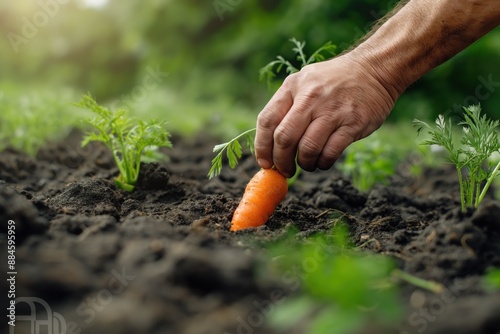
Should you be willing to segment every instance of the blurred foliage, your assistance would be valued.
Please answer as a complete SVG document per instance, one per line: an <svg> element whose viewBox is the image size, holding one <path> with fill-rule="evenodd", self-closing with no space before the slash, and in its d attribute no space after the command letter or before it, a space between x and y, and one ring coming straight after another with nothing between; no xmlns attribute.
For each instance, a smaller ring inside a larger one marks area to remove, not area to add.
<svg viewBox="0 0 500 334"><path fill-rule="evenodd" d="M489 289L493 289L500 290L500 268L490 268L485 274L483 278L483 284Z"/></svg>
<svg viewBox="0 0 500 334"><path fill-rule="evenodd" d="M404 158L410 154L409 150L415 150L415 145L408 145L406 142L405 145L395 145L394 141L380 139L383 129L381 129L368 138L363 139L356 142L349 146L344 152L343 159L336 164L337 168L345 174L345 176L350 177L354 186L359 190L364 191L370 190L376 184L388 184L390 176L394 175L398 166Z"/></svg>
<svg viewBox="0 0 500 334"><path fill-rule="evenodd" d="M358 189L362 191L370 190L375 184L388 184L392 176L397 173L405 177L416 177L421 175L424 168L440 166L437 162L438 155L433 152L430 146L418 145L420 139L415 136L407 135L416 130L408 123L401 122L397 124L387 123L368 137L355 142L346 148L342 158L337 161L336 165L339 170L343 172L345 176L351 178L353 185ZM398 141L393 139L398 137Z"/></svg>
<svg viewBox="0 0 500 334"><path fill-rule="evenodd" d="M326 333L339 334L356 333L368 325L372 328L391 328L401 320L401 304L397 296L399 289L392 276L396 264L390 257L362 252L352 246L346 222L339 218L334 221L335 227L328 233L314 235L298 243L293 231L278 243L268 246L268 251L273 260L268 266L268 276L276 275L289 285L290 290L299 292L281 301L270 318L270 324L277 329L279 333L287 333L308 323L307 333L315 334ZM291 248L290 242L294 242Z"/></svg>
<svg viewBox="0 0 500 334"><path fill-rule="evenodd" d="M48 89L19 90L19 87L2 84L0 88L0 151L9 148L24 152L29 155L35 156L39 149L48 141L62 139L74 127L81 127L80 118L71 104L77 96L72 89L61 89L56 92Z"/></svg>
<svg viewBox="0 0 500 334"><path fill-rule="evenodd" d="M167 119L173 118L168 114L182 115L187 128L194 129L207 124L195 119L200 112L203 122L222 124L241 118L247 123L252 121L272 94L259 79L259 69L280 54L287 58L294 57L288 43L290 38L306 41L306 52L310 53L328 41L337 45L339 50L346 49L367 32L373 22L388 12L397 1L391 0L352 0L348 1L292 0L286 2L274 0L245 1L209 0L186 0L182 1L152 0L147 2L136 0L123 1L108 0L103 7L91 7L97 0L45 0L9 1L1 0L0 5L0 28L4 36L0 41L3 65L0 69L1 80L13 84L57 88L69 86L82 93L90 92L100 100L112 100L127 96L142 86L149 69L159 69L169 76L163 78L154 89L146 89L137 108L147 112L143 106L151 98L157 99ZM480 101L486 110L500 111L499 81L500 32L498 28L471 47L424 77L412 86L397 104L390 120L433 119L437 114L456 109L454 105L474 105L478 87L489 81L490 86L481 88L481 96L491 95Z"/></svg>

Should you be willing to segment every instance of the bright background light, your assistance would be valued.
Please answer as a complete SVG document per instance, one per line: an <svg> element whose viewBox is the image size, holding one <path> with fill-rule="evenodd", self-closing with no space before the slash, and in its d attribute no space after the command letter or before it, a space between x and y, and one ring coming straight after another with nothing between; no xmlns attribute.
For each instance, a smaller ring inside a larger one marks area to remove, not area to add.
<svg viewBox="0 0 500 334"><path fill-rule="evenodd" d="M87 7L97 8L101 8L105 6L108 2L108 0L82 0L83 5Z"/></svg>

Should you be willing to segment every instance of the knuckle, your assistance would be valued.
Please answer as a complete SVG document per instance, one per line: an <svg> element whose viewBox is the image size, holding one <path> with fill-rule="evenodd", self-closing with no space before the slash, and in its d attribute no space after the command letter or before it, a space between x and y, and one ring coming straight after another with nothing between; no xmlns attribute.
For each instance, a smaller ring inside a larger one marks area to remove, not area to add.
<svg viewBox="0 0 500 334"><path fill-rule="evenodd" d="M256 141L254 145L255 156L257 159L262 158L267 158L270 154L270 150L268 146L263 145Z"/></svg>
<svg viewBox="0 0 500 334"><path fill-rule="evenodd" d="M298 72L290 75L285 79L283 83L282 88L292 91L294 87L298 87L298 94L301 100L306 104L316 100L324 95L325 89L325 84L323 80L319 77L317 72L312 69L307 65Z"/></svg>
<svg viewBox="0 0 500 334"><path fill-rule="evenodd" d="M299 72L294 73L290 74L289 74L284 80L281 86L282 89L288 89L290 90L295 84L296 81L297 83L299 76Z"/></svg>
<svg viewBox="0 0 500 334"><path fill-rule="evenodd" d="M289 148L296 144L295 143L295 142L292 129L285 125L282 125L277 128L274 134L274 140L275 144L281 148Z"/></svg>
<svg viewBox="0 0 500 334"><path fill-rule="evenodd" d="M308 87L303 93L302 97L305 103L310 104L311 104L315 101L316 101L323 96L323 89L321 86L317 87L318 86L311 86L313 87Z"/></svg>
<svg viewBox="0 0 500 334"><path fill-rule="evenodd" d="M343 149L338 147L332 148L334 147L325 147L317 161L317 167L322 170L326 170L332 167L338 159L339 159L343 152Z"/></svg>
<svg viewBox="0 0 500 334"><path fill-rule="evenodd" d="M309 160L317 157L320 153L322 149L319 144L315 141L309 138L303 138L299 146L299 154L302 159Z"/></svg>
<svg viewBox="0 0 500 334"><path fill-rule="evenodd" d="M334 148L325 148L322 153L318 161L319 162L329 164L333 164L333 162L339 159L343 152L343 149Z"/></svg>
<svg viewBox="0 0 500 334"><path fill-rule="evenodd" d="M275 127L275 122L273 116L272 118L272 113L266 112L265 110L260 113L259 114L257 118L257 126L261 128L267 128L265 129L272 128L274 125Z"/></svg>
<svg viewBox="0 0 500 334"><path fill-rule="evenodd" d="M329 169L341 156L346 147L351 144L354 140L354 136L352 132L352 128L345 126L337 130L337 135L334 142L327 143L323 149L319 157L317 162L318 168L323 169Z"/></svg>

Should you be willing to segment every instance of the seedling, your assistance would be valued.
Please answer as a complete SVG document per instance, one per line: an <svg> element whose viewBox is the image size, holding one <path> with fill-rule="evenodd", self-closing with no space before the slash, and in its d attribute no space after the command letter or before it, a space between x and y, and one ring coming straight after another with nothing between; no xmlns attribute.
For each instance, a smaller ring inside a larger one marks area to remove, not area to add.
<svg viewBox="0 0 500 334"><path fill-rule="evenodd" d="M300 64L299 69L281 55L277 56L277 59L269 63L259 70L261 80L266 80L269 86L278 73L285 67L286 73L291 74L299 71L300 68L312 63L322 61L326 59L325 52L331 55L335 54L336 46L328 42L315 51L311 56L307 57L304 52L305 42L300 42L293 37L290 41L295 45L292 49L296 55L296 59ZM209 179L218 176L222 170L224 150L226 153L230 168L235 168L239 160L242 156L242 149L243 145L240 140L246 139L246 145L254 155L254 139L256 128L252 128L243 132L227 142L222 144L216 145L212 151L218 153L212 161L212 165L208 175ZM301 169L297 168L297 174L289 180L289 184L293 182Z"/></svg>
<svg viewBox="0 0 500 334"><path fill-rule="evenodd" d="M362 191L370 190L375 184L386 182L389 177L394 174L399 161L397 152L386 144L385 145L379 140L365 139L352 144L345 152L343 161L339 162L338 167L346 176L350 176L355 187Z"/></svg>
<svg viewBox="0 0 500 334"><path fill-rule="evenodd" d="M354 142L344 151L343 156L336 164L337 168L347 177L351 179L353 184L358 190L367 191L377 184L387 184L391 177L399 170L412 176L420 175L423 166L429 166L428 158L429 147L425 146L420 147L417 153L414 148L415 141L406 135L409 128L405 127L401 125L393 126L386 124L367 138ZM392 139L395 137L402 138L396 142Z"/></svg>
<svg viewBox="0 0 500 334"><path fill-rule="evenodd" d="M292 248L287 242L269 248L275 259L273 267L277 269L278 277L286 277L286 282L293 282L295 288L300 287L300 293L288 298L275 311L270 320L271 324L285 332L307 320L312 321L306 333L354 333L367 324L380 324L393 327L401 317L401 306L397 296L397 287L391 275L395 266L394 261L386 256L371 254L363 254L355 251L350 244L348 232L344 224L337 224L331 234L314 236L298 244L296 239Z"/></svg>
<svg viewBox="0 0 500 334"><path fill-rule="evenodd" d="M72 90L67 90L63 89L57 90L57 94L52 91L43 89L31 90L22 89L16 86L0 85L0 103L2 110L0 114L0 151L8 147L12 148L25 153L30 156L35 156L43 145L52 140L58 140L65 136L77 124L77 119L72 111L68 106L74 98L74 94Z"/></svg>
<svg viewBox="0 0 500 334"><path fill-rule="evenodd" d="M477 208L484 198L493 180L498 174L500 167L500 161L495 166L490 160L491 156L500 150L500 142L497 130L500 123L498 120L494 120L488 119L486 115L481 115L481 109L480 105L473 105L468 107L464 107L465 112L463 121L457 124L462 126L462 135L458 145L454 135L452 120L445 121L443 114L437 118L435 128L420 120L413 120L419 134L426 127L431 138L423 142L424 145L438 145L444 147L448 154L448 158L456 167L459 181L461 206L462 212L469 206Z"/></svg>
<svg viewBox="0 0 500 334"><path fill-rule="evenodd" d="M146 151L149 152L148 158L155 157L150 152L156 150L160 147L173 147L169 139L170 135L165 128L165 122L156 120L144 121L138 120L128 117L126 110L122 109L112 112L106 108L100 105L89 95L85 95L80 102L76 105L82 108L87 109L96 114L95 117L87 119L86 122L94 127L98 131L94 132L87 132L84 137L82 143L82 147L87 145L90 141L98 141L103 143L109 148L113 155L114 160L119 170L119 176L115 179L115 183L118 187L127 191L133 191L137 182L139 175L141 159Z"/></svg>

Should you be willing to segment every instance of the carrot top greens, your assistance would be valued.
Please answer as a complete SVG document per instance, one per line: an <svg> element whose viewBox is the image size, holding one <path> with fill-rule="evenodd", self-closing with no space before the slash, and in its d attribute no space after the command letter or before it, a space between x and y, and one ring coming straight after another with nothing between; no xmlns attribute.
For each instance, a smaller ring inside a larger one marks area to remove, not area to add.
<svg viewBox="0 0 500 334"><path fill-rule="evenodd" d="M119 170L120 174L115 180L116 185L120 188L129 191L133 191L137 182L139 175L141 159L146 151L154 151L161 147L173 147L169 139L170 135L165 129L165 122L156 120L144 121L138 120L128 117L126 110L122 109L113 112L98 104L90 95L85 95L77 105L82 108L92 111L96 116L85 121L94 127L97 131L87 132L82 142L82 147L93 141L99 141L103 143L111 150L115 162ZM149 159L155 156L150 154Z"/></svg>
<svg viewBox="0 0 500 334"><path fill-rule="evenodd" d="M19 87L15 85L0 83L0 152L8 147L25 153L30 156L35 157L40 149L48 142L62 139L75 127L79 125L80 120L72 109L68 107L75 98L76 94L74 90L69 88L43 88Z"/></svg>
<svg viewBox="0 0 500 334"><path fill-rule="evenodd" d="M443 114L438 116L435 128L420 120L413 120L419 134L425 128L428 132L430 139L424 141L423 145L438 145L444 147L448 154L448 158L456 167L459 179L461 206L463 212L468 205L477 208L483 199L493 180L497 176L500 169L500 162L495 164L491 162L492 155L500 151L500 142L498 134L499 121L490 119L485 115L481 115L481 105L473 105L465 108L464 120L458 123L462 128L460 141L456 141L451 120L445 121Z"/></svg>
<svg viewBox="0 0 500 334"><path fill-rule="evenodd" d="M269 87L275 78L277 73L281 72L284 67L287 74L292 74L298 72L303 67L310 64L326 60L326 57L323 53L325 52L330 55L334 55L337 47L329 41L319 48L309 57L306 56L304 50L306 43L304 42L300 42L294 38L289 40L296 46L292 48L296 55L296 59L299 63L299 66L293 65L291 61L287 60L279 54L274 61L272 61L259 70L261 80L265 79Z"/></svg>
<svg viewBox="0 0 500 334"><path fill-rule="evenodd" d="M214 147L213 152L219 152L212 160L212 164L208 175L209 179L217 176L221 174L223 163L223 154L225 150L227 156L230 168L235 168L238 163L238 161L242 156L242 145L239 141L243 138L246 138L246 145L250 150L253 155L254 153L254 133L257 128L253 128L245 131L229 141L225 143L219 144Z"/></svg>

